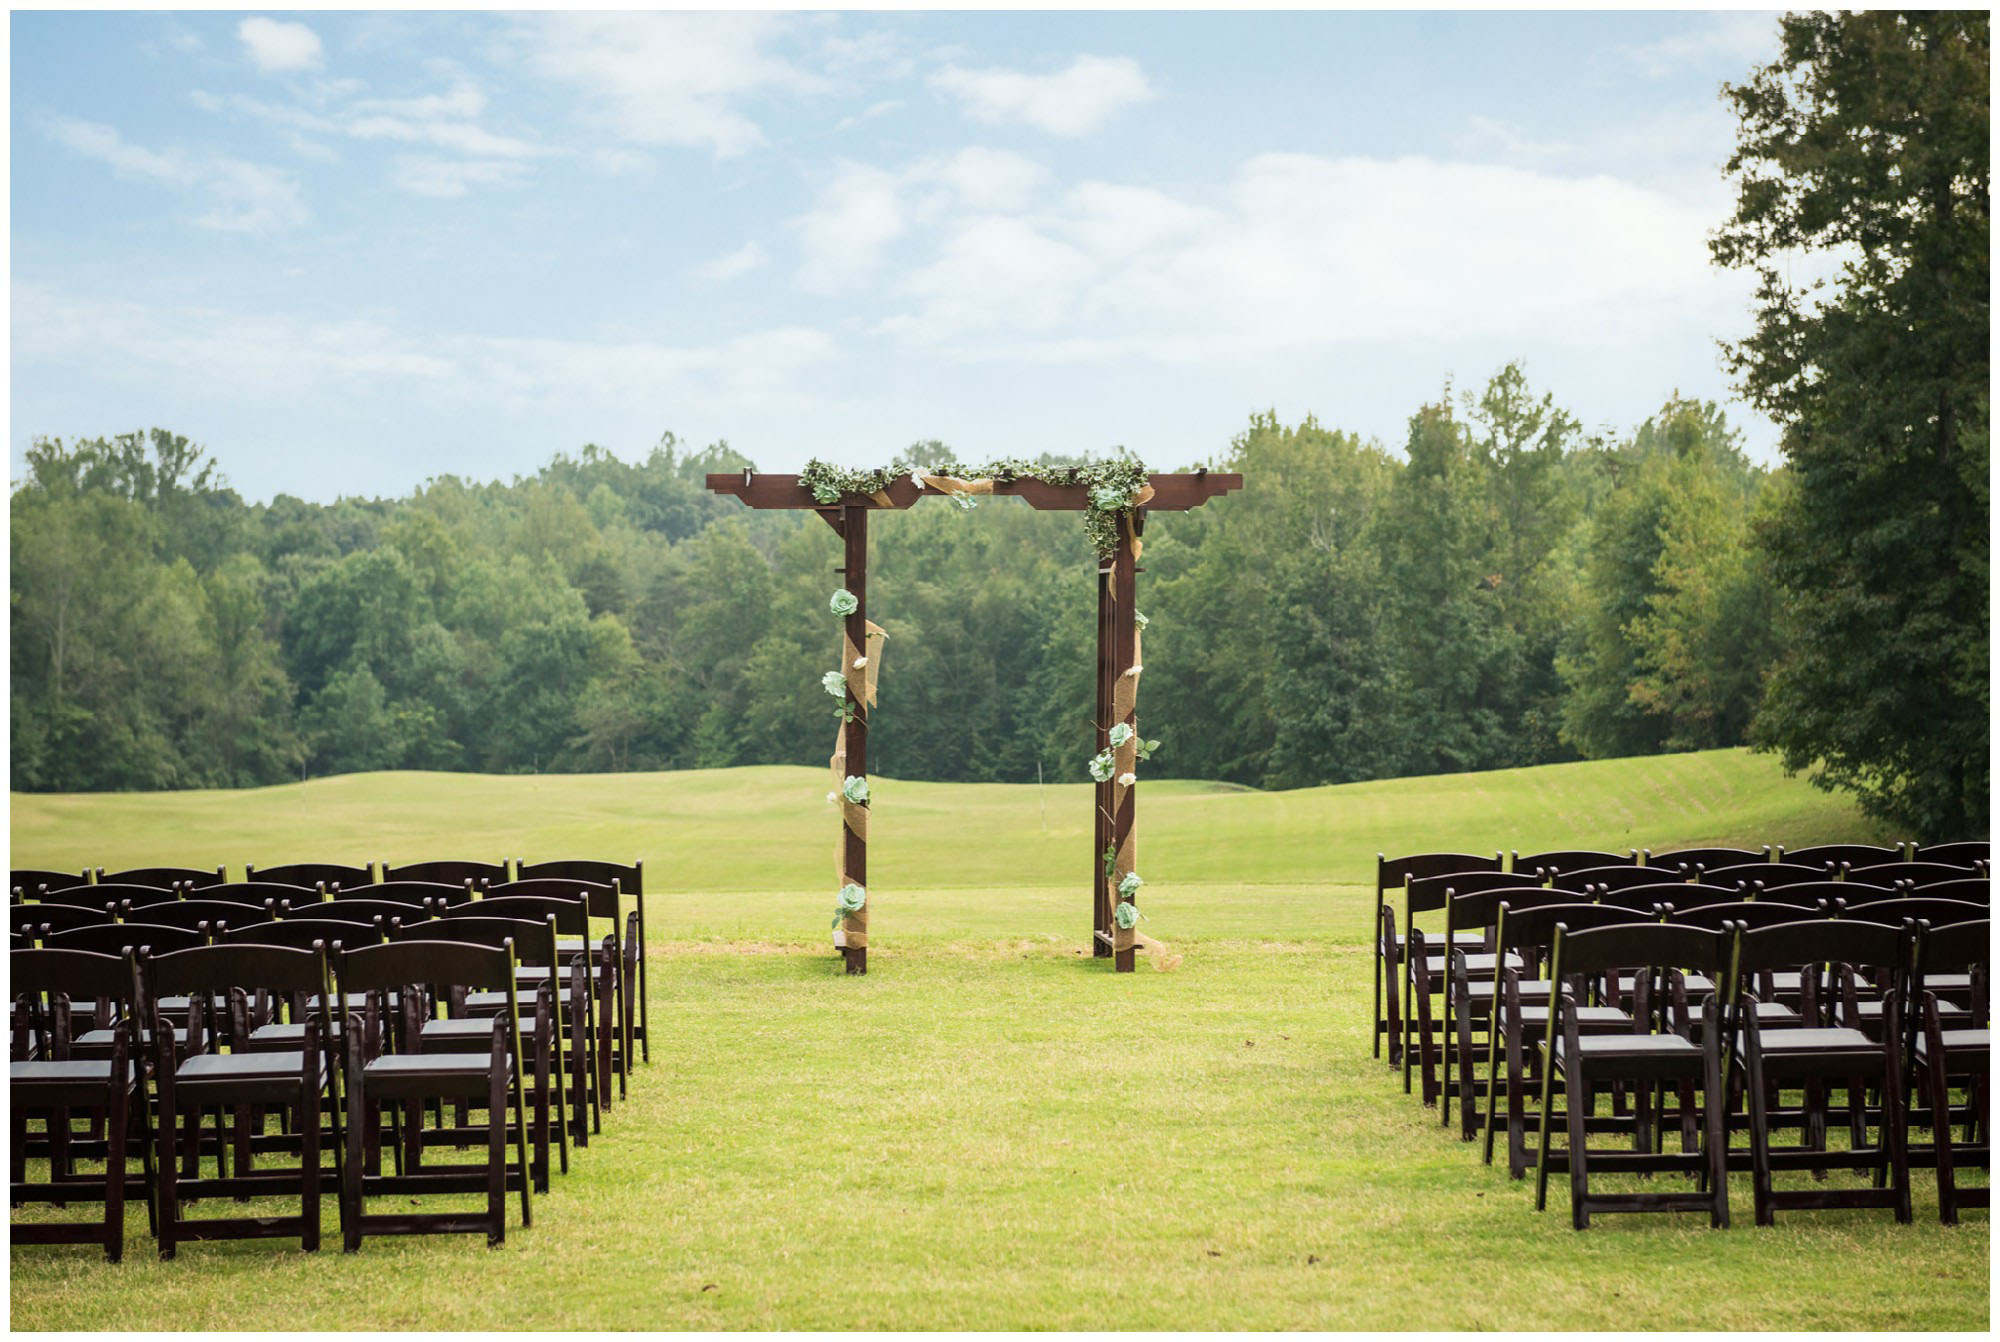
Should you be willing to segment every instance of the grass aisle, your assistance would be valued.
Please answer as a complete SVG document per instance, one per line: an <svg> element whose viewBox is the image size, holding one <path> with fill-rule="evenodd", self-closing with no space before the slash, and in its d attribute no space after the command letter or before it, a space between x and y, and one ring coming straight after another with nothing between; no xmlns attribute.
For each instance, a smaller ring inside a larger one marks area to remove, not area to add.
<svg viewBox="0 0 2000 1342"><path fill-rule="evenodd" d="M1454 1138L1367 1053L1372 853L1462 834L1468 847L1812 839L1868 833L1842 806L1734 751L1706 755L1264 795L1153 788L1146 928L1188 956L1179 971L1115 977L1079 952L1085 898L1063 878L1088 830L1045 839L1033 790L885 784L881 872L874 973L848 980L822 939L831 901L819 873L832 828L803 769L629 780L374 778L309 784L338 805L279 789L232 798L15 798L14 863L27 864L499 852L645 854L652 883L654 1057L599 1137L498 1253L475 1237L371 1240L358 1258L329 1249L311 1257L276 1243L195 1244L161 1264L137 1210L126 1263L112 1267L88 1249L20 1248L9 1256L15 1329L1177 1328L1984 1329L1989 1314L1987 1214L1946 1230L1922 1174L1910 1228L1877 1213L1789 1213L1775 1230L1752 1227L1748 1180L1733 1181L1734 1230L1710 1233L1704 1217L1604 1217L1582 1236ZM916 825L959 816L923 853ZM714 813L693 820L663 802L687 800Z"/></svg>

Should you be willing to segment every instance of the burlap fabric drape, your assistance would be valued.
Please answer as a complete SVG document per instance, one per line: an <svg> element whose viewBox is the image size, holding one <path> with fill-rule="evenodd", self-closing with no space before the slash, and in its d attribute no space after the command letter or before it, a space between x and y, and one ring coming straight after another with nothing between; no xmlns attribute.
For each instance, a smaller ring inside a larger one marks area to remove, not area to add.
<svg viewBox="0 0 2000 1342"><path fill-rule="evenodd" d="M864 621L864 646L858 648L843 626L842 641L842 670L850 696L864 715L873 708L877 697L877 683L886 633L871 621ZM866 885L847 871L847 836L850 832L865 844L868 836L868 808L847 798L844 789L847 773L846 730L844 722L837 735L835 750L830 760L834 793L838 797L842 815L842 827L836 838L835 874L836 886ZM858 949L866 948L869 907L865 903L861 909L843 918L834 935L835 945Z"/></svg>

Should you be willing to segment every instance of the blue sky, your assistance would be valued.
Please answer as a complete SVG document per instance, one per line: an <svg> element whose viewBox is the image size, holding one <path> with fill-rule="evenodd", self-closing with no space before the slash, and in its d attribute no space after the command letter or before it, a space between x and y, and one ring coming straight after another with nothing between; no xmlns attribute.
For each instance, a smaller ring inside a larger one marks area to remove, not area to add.
<svg viewBox="0 0 2000 1342"><path fill-rule="evenodd" d="M769 470L796 469L813 454L869 466L917 439L942 438L966 457L1129 447L1162 469L1212 457L1262 408L1401 443L1407 417L1447 383L1468 390L1512 358L1591 426L1626 432L1673 392L1731 401L1715 343L1748 329L1749 280L1708 265L1705 236L1726 215L1733 125L1717 90L1776 53L1776 16L1764 13L421 14L273 13L15 13L11 19L12 445L16 469L29 439L168 426L207 445L245 497L401 494L433 474L507 478L590 442L640 458L666 429L697 445L724 438ZM1776 430L1743 405L1730 406L1756 455L1769 459Z"/></svg>

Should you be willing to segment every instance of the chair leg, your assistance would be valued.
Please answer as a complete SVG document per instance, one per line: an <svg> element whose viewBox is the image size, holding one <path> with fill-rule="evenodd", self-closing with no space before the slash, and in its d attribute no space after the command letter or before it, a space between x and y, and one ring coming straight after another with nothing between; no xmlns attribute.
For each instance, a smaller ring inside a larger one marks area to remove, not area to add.
<svg viewBox="0 0 2000 1342"><path fill-rule="evenodd" d="M1755 1224L1762 1226L1775 1225L1772 1201L1772 1171L1770 1157L1769 1109L1760 1053L1751 1053L1748 1057L1747 1076L1744 1088L1748 1096L1752 1158L1752 1174Z"/></svg>
<svg viewBox="0 0 2000 1342"><path fill-rule="evenodd" d="M1573 1228L1580 1230L1589 1228L1589 1214L1586 1208L1588 1193L1588 1179L1586 1145L1587 1118L1594 1105L1594 1090L1580 1076L1569 1084L1566 1106L1569 1147L1568 1156Z"/></svg>
<svg viewBox="0 0 2000 1342"><path fill-rule="evenodd" d="M1705 1124L1707 1167L1713 1200L1711 1216L1711 1228L1727 1228L1729 1224L1727 1164L1728 1126L1724 1107L1726 1093L1721 1074L1720 1045L1716 1035L1720 1024L1711 1018L1705 1032L1708 1037L1704 1052L1704 1071L1702 1091L1702 1107Z"/></svg>
<svg viewBox="0 0 2000 1342"><path fill-rule="evenodd" d="M347 1088L346 1158L344 1163L342 1187L342 1216L343 1252L356 1253L361 1246L366 1164L363 1151L365 1135L369 1127L365 1120L368 1107L363 1091L359 1036L348 1039L350 1064Z"/></svg>
<svg viewBox="0 0 2000 1342"><path fill-rule="evenodd" d="M1890 1186L1895 1192L1895 1217L1898 1223L1909 1224L1913 1219L1911 1201L1911 1180L1908 1157L1907 1116L1903 1109L1899 1070L1893 1049L1885 1049L1881 1112L1880 1144L1884 1148Z"/></svg>
<svg viewBox="0 0 2000 1342"><path fill-rule="evenodd" d="M158 1088L159 1110L155 1136L157 1144L155 1201L158 1209L155 1231L160 1259L172 1260L177 1252L177 1228L180 1211L177 1183L180 1172L180 1155L176 1148L176 1112L175 1097L171 1084L163 1078Z"/></svg>
<svg viewBox="0 0 2000 1342"><path fill-rule="evenodd" d="M1925 1072L1932 1115L1932 1132L1938 1194L1939 1216L1942 1224L1955 1225L1959 1221L1952 1152L1953 1134L1949 1103L1948 1082L1940 1050L1933 1049Z"/></svg>
<svg viewBox="0 0 2000 1342"><path fill-rule="evenodd" d="M301 1204L302 1229L301 1246L304 1251L315 1252L320 1248L320 1116L316 1088L302 1082L298 1111L301 1148L300 1163L302 1185ZM314 1059L308 1065L317 1070L317 1063Z"/></svg>
<svg viewBox="0 0 2000 1342"><path fill-rule="evenodd" d="M500 1247L505 1239L506 1201L505 1178L506 1173L507 1073L504 1062L497 1059L489 1080L488 1111L488 1247ZM530 1168L524 1154L521 1164L521 1180L524 1190L530 1181Z"/></svg>
<svg viewBox="0 0 2000 1342"><path fill-rule="evenodd" d="M1551 1064L1542 1068L1542 1094L1538 1135L1538 1153L1536 1183L1536 1211L1545 1211L1552 1130L1553 1086L1555 1067Z"/></svg>
<svg viewBox="0 0 2000 1342"><path fill-rule="evenodd" d="M130 1109L129 1098L119 1095L120 1085L114 1084L108 1107L107 1135L104 1246L107 1261L116 1263L122 1260L124 1242L127 1123ZM121 1057L117 1065L124 1065Z"/></svg>

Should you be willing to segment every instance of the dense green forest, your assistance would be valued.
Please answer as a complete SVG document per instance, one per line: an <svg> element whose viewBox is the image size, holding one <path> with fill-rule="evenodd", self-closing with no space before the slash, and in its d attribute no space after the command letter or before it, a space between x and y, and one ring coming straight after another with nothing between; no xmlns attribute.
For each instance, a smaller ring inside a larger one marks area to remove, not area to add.
<svg viewBox="0 0 2000 1342"><path fill-rule="evenodd" d="M1258 417L1199 465L1244 473L1243 491L1148 527L1140 601L1149 618L1142 721L1163 743L1149 772L1278 787L1753 743L1924 838L1985 832L1989 771L1989 49L1984 13L1787 15L1780 58L1723 92L1739 120L1735 211L1710 240L1716 262L1757 275L1756 333L1725 351L1742 392L1782 427L1782 468L1755 467L1717 406L1672 395L1630 433L1591 433L1513 364L1474 390L1413 408L1404 440L1387 446L1322 424ZM17 790L233 787L353 770L609 771L825 761L836 721L819 679L835 662L836 537L809 514L753 511L704 491L704 474L751 465L724 444L690 452L669 435L638 464L589 445L511 483L436 478L404 499L244 502L199 447L160 429L88 441L35 440L11 497L11 767ZM1095 559L1077 518L995 498L969 516L939 502L876 526L869 612L889 632L871 761L880 774L934 780L1080 780L1089 757ZM895 464L951 469L948 445L912 444ZM1792 281L1794 258L1835 257L1836 278Z"/></svg>
<svg viewBox="0 0 2000 1342"><path fill-rule="evenodd" d="M434 479L405 499L243 502L186 439L161 430L81 442L37 441L12 501L13 784L30 790L237 786L360 769L625 770L824 760L836 722L818 679L834 658L837 538L811 514L758 512L706 492L703 475L749 464L723 445L688 453L669 437L636 465L590 446L510 484ZM1399 453L1330 428L1260 416L1206 466L1244 473L1242 493L1150 526L1141 590L1149 625L1144 717L1164 742L1153 771L1276 787L1740 743L1772 651L1770 590L1744 540L1770 482L1713 406L1673 399L1623 441L1597 441L1511 365L1476 394L1419 408ZM995 497L971 514L929 503L876 527L871 610L889 633L874 762L887 775L951 780L1078 780L1089 756L1095 560L1077 518ZM924 442L898 462L951 466L950 448Z"/></svg>

